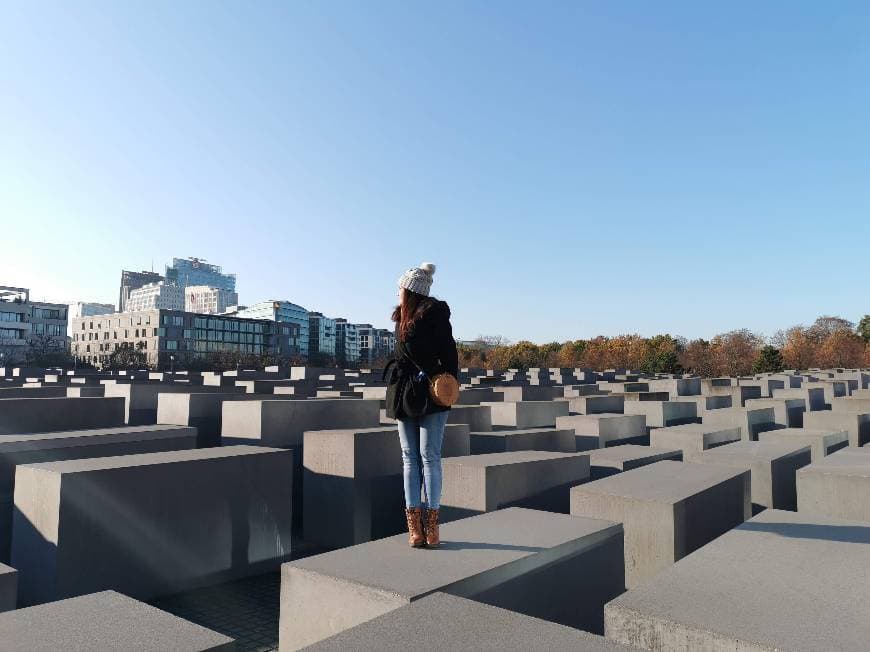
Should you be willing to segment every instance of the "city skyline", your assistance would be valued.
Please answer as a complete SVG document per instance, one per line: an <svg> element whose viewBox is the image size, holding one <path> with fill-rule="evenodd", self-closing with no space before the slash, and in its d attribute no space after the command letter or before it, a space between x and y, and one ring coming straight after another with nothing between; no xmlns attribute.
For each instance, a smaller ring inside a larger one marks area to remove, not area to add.
<svg viewBox="0 0 870 652"><path fill-rule="evenodd" d="M870 136L864 126L870 88L858 82L870 72L870 49L861 28L870 18L870 7L853 1L831 7L765 4L620 6L441 3L437 6L261 3L255 7L199 2L137 6L97 1L83 6L10 4L4 11L1 122L7 126L0 154L0 223L14 245L3 248L0 283L31 288L36 299L116 302L118 270L161 268L179 251L205 257L238 274L241 301L281 298L333 316L387 325L399 274L427 259L439 266L431 292L451 303L455 333L465 340L484 333L541 342L634 332L702 337L743 327L766 334L831 313L856 321L866 312L866 279L859 270L870 234ZM798 266L807 269L798 283L791 274ZM835 272L857 263L858 273Z"/></svg>

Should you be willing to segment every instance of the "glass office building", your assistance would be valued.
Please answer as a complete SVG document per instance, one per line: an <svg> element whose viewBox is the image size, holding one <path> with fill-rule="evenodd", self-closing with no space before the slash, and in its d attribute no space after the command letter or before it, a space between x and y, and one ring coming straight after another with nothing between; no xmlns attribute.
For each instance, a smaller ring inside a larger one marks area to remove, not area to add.
<svg viewBox="0 0 870 652"><path fill-rule="evenodd" d="M239 310L236 314L240 317L255 319L263 319L298 326L290 343L292 349L291 354L307 358L309 349L309 312L304 308L296 304L286 301L272 300L258 303Z"/></svg>
<svg viewBox="0 0 870 652"><path fill-rule="evenodd" d="M318 312L309 312L309 356L313 357L319 354L330 358L334 358L336 353L336 320L329 318Z"/></svg>
<svg viewBox="0 0 870 652"><path fill-rule="evenodd" d="M224 274L221 267L197 258L184 259L174 258L171 266L166 266L165 281L183 288L190 286L206 286L234 292L236 288L236 274Z"/></svg>
<svg viewBox="0 0 870 652"><path fill-rule="evenodd" d="M336 359L339 365L346 366L350 366L358 364L360 360L360 347L358 330L356 324L348 323L346 319L340 318L335 320L336 324Z"/></svg>

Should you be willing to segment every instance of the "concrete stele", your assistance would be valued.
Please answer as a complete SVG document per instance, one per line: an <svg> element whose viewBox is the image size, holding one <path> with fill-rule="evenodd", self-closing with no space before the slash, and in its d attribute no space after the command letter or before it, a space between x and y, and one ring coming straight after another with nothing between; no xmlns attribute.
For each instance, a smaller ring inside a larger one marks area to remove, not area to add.
<svg viewBox="0 0 870 652"><path fill-rule="evenodd" d="M409 548L406 534L310 557L282 565L280 648L284 652L305 647L404 606L431 593L441 591L533 616L588 630L600 631L601 603L624 591L621 524L518 508L511 508L445 524L441 530L442 544L438 549L420 550ZM539 599L545 592L551 599Z"/></svg>

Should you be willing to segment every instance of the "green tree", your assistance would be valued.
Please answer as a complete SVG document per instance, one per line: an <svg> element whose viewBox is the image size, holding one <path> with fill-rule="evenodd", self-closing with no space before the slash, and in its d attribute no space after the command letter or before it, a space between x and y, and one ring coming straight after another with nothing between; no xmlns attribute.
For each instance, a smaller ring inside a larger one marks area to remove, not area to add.
<svg viewBox="0 0 870 652"><path fill-rule="evenodd" d="M134 347L131 343L127 342L120 344L119 348L111 352L107 361L103 366L104 369L114 370L131 369L139 369L148 368L147 355L144 350L145 343L140 341Z"/></svg>
<svg viewBox="0 0 870 652"><path fill-rule="evenodd" d="M753 363L752 368L752 373L760 373L779 372L784 369L784 362L780 350L773 346L769 345L765 345L759 352Z"/></svg>
<svg viewBox="0 0 870 652"><path fill-rule="evenodd" d="M870 343L870 314L865 314L859 322L857 327L857 331L865 343Z"/></svg>

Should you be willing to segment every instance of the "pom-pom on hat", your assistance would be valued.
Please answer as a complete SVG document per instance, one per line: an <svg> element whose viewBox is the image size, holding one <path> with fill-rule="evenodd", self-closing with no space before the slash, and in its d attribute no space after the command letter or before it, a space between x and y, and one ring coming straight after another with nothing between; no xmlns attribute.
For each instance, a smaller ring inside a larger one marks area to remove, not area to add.
<svg viewBox="0 0 870 652"><path fill-rule="evenodd" d="M399 287L424 296L429 296L429 293L435 271L435 265L432 263L424 262L418 267L408 269L398 280Z"/></svg>

